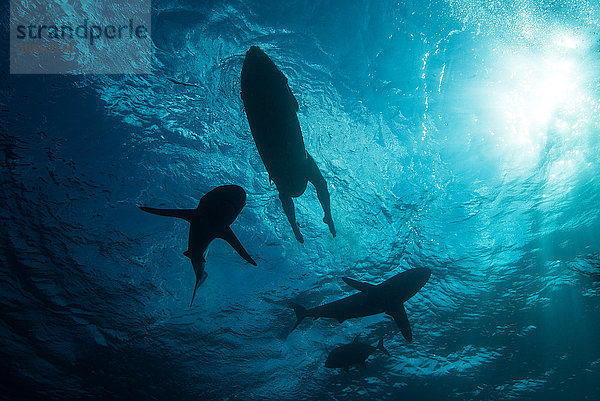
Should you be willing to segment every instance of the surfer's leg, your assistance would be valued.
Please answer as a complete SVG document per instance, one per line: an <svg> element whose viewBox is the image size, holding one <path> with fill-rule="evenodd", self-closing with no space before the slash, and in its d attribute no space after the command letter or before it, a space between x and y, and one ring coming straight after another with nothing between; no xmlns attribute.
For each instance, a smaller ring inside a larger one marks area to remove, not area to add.
<svg viewBox="0 0 600 401"><path fill-rule="evenodd" d="M296 238L302 244L304 241L302 234L301 234L296 221L294 204L291 197L285 195L280 192L279 196L285 213L292 228Z"/></svg>
<svg viewBox="0 0 600 401"><path fill-rule="evenodd" d="M307 164L307 178L316 188L318 198L322 206L325 215L323 220L329 227L331 233L335 237L336 233L330 209L330 197L326 182L316 164L310 155L308 155Z"/></svg>

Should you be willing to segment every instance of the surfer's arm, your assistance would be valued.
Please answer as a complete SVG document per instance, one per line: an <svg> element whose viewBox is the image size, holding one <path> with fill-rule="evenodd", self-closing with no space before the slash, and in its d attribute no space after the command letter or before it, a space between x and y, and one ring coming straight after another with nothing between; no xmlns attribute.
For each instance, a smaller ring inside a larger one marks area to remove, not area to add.
<svg viewBox="0 0 600 401"><path fill-rule="evenodd" d="M307 153L307 165L306 169L308 179L315 187L318 198L322 206L325 215L323 221L328 224L331 233L335 237L336 233L330 209L330 195L327 187L327 183L323 177L318 167L311 156Z"/></svg>

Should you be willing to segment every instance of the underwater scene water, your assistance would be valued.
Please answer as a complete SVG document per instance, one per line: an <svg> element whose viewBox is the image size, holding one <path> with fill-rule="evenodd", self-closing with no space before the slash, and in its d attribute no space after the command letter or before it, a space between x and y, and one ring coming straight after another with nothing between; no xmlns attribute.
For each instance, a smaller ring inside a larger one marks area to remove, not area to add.
<svg viewBox="0 0 600 401"><path fill-rule="evenodd" d="M0 351L0 399L13 400L551 400L599 400L600 391L600 3L594 0L207 1L152 1L152 75L10 75L7 46L2 47L1 164ZM336 237L329 231L314 184L293 201L304 244L297 241L253 139L241 94L241 69L249 47L258 45L284 74L297 103L304 144L327 183ZM211 242L205 265L207 276L190 304L196 278L186 255L189 225L185 220L147 215L137 207L195 209L200 199L215 187L234 184L246 190L246 204L230 227L257 266L250 265L222 238ZM345 320L306 318L297 326L292 302L308 309L358 293L350 284L378 284L408 269L430 269L430 278L405 305L413 340L408 343L389 313ZM373 347L381 337L389 356L377 348L365 363L347 370L325 367L330 351L356 339Z"/></svg>

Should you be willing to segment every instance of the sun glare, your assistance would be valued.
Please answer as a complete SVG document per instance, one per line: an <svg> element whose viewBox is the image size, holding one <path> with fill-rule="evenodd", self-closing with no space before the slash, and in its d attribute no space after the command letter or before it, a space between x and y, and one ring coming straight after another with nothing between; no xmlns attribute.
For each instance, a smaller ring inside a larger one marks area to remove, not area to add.
<svg viewBox="0 0 600 401"><path fill-rule="evenodd" d="M566 34L557 35L557 38L555 40L555 44L559 47L567 49L577 49L583 45L583 41L579 38L569 33L564 33Z"/></svg>
<svg viewBox="0 0 600 401"><path fill-rule="evenodd" d="M563 129L554 131L554 127L569 124L571 119L576 118L576 109L583 96L580 79L582 75L576 52L571 49L579 48L581 41L572 35L562 35L547 49L523 49L519 51L508 51L503 54L496 68L494 106L500 122L504 125L503 142L519 154L526 155L530 162L536 162L532 157L538 155L545 145L550 131L557 133L568 131Z"/></svg>

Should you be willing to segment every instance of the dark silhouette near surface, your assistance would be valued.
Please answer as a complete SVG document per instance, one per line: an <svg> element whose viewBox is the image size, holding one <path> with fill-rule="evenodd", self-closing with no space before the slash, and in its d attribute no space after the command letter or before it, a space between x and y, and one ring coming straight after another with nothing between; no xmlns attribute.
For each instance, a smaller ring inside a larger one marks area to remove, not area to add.
<svg viewBox="0 0 600 401"><path fill-rule="evenodd" d="M360 292L339 300L309 309L296 304L292 304L297 318L295 329L305 317L312 317L316 319L321 317L337 319L340 323L348 319L368 316L383 313L390 314L408 342L412 342L412 332L403 303L413 296L423 287L430 277L431 270L427 268L415 268L403 272L377 285L361 282L345 277L343 281Z"/></svg>
<svg viewBox="0 0 600 401"><path fill-rule="evenodd" d="M196 277L196 281L190 306L192 305L197 290L207 277L205 270L205 259L209 244L216 238L221 238L228 242L237 252L241 256L252 265L256 266L255 262L248 254L232 231L230 226L246 204L246 194L243 188L236 185L226 185L217 187L206 194L201 198L196 209L159 209L144 207L139 208L144 211L156 215L181 218L189 222L190 226L188 248L183 254L191 260Z"/></svg>
<svg viewBox="0 0 600 401"><path fill-rule="evenodd" d="M297 115L298 103L288 85L287 79L266 54L256 46L252 46L246 53L241 75L241 95L252 134L259 153L269 175L269 179L276 185L283 208L297 240L302 243L304 241L297 224L292 198L301 196L305 191L309 180L314 185L325 215L323 220L329 227L330 231L335 238L336 233L330 210L330 198L326 182L313 159L306 151Z"/></svg>
<svg viewBox="0 0 600 401"><path fill-rule="evenodd" d="M376 346L373 346L359 342L357 336L352 343L342 345L333 349L329 354L325 363L325 367L330 368L342 368L347 372L352 365L359 365L366 368L366 359L378 350L380 350L387 355L390 355L388 351L384 346L382 337L380 339Z"/></svg>

